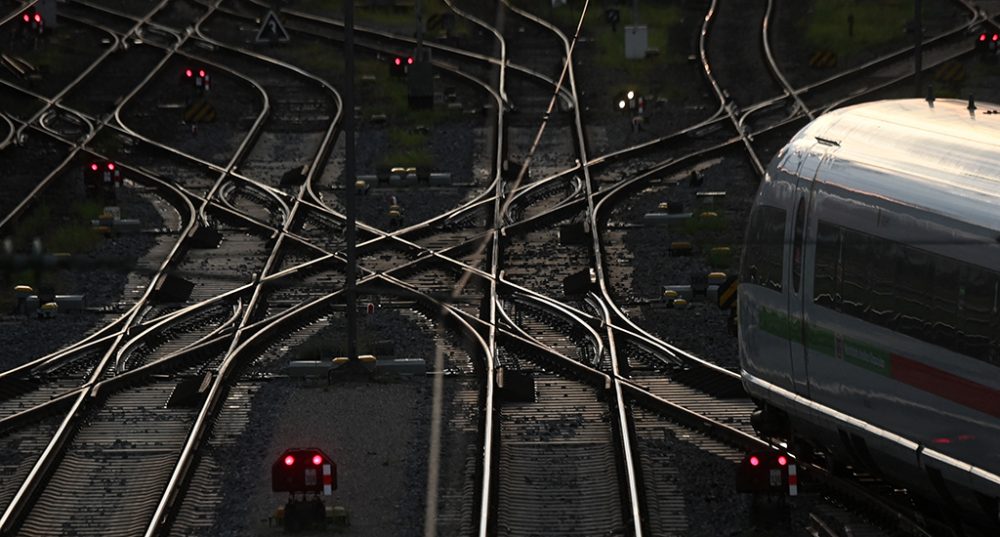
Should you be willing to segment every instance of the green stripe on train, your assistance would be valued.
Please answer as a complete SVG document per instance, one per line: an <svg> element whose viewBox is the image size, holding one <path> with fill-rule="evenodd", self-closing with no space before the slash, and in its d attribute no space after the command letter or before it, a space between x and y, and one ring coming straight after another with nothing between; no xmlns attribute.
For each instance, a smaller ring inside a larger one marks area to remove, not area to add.
<svg viewBox="0 0 1000 537"><path fill-rule="evenodd" d="M838 351L838 337L833 331L809 323L805 328L805 341L807 348L834 357L876 373L891 377L889 352L861 341L843 338L840 341L841 347ZM783 312L763 307L758 314L761 330L786 340L799 340L802 333L802 319L794 318Z"/></svg>

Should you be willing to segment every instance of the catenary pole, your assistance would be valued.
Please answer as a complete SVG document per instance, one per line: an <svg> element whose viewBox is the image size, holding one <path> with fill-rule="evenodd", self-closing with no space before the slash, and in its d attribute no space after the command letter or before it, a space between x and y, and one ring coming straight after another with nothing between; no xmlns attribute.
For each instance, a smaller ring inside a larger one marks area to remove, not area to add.
<svg viewBox="0 0 1000 537"><path fill-rule="evenodd" d="M357 348L357 319L358 315L356 300L356 216L354 180L356 176L355 169L354 83L354 70L353 16L354 4L353 0L345 0L343 5L345 34L344 47L345 67L343 105L343 120L345 147L344 187L346 211L346 226L347 258L345 292L347 331L347 353L350 362L356 362L358 357Z"/></svg>

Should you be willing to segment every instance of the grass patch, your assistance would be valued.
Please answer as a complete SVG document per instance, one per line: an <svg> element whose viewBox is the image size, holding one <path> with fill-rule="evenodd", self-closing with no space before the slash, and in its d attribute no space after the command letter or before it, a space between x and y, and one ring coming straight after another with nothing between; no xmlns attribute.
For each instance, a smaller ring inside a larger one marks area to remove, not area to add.
<svg viewBox="0 0 1000 537"><path fill-rule="evenodd" d="M356 0L354 8L355 21L358 25L387 27L415 32L416 28L415 7L417 0L395 0L388 6L375 5L371 2ZM292 8L298 11L322 14L339 20L343 19L343 0L297 0ZM439 0L433 1L424 0L423 7L423 18L425 22L432 16L450 11L444 3Z"/></svg>
<svg viewBox="0 0 1000 537"><path fill-rule="evenodd" d="M579 42L575 56L588 58L593 68L612 73L620 83L605 89L609 105L631 88L643 95L653 94L673 99L687 97L690 90L675 77L663 74L684 66L690 53L689 28L682 21L683 13L680 5L666 5L650 2L639 3L639 23L647 26L649 48L658 50L659 54L643 59L625 60L625 27L634 23L631 5L614 6L619 10L620 19L614 31L606 19L605 4L590 3L580 36L591 42ZM583 6L583 0L569 0L566 6L550 8L544 3L519 0L519 6L553 22L569 35L576 29Z"/></svg>
<svg viewBox="0 0 1000 537"><path fill-rule="evenodd" d="M343 52L341 47L336 44L310 41L297 46L295 52L296 59L302 67L309 71L323 75L329 75L343 70Z"/></svg>
<svg viewBox="0 0 1000 537"><path fill-rule="evenodd" d="M357 62L356 69L359 78L365 75L374 76L376 81L372 83L359 83L359 101L367 113L383 113L394 119L408 111L406 79L392 76L391 77L387 61L378 61L374 59L365 58Z"/></svg>
<svg viewBox="0 0 1000 537"><path fill-rule="evenodd" d="M885 44L903 37L906 23L913 19L913 0L884 0L877 2L850 0L823 0L811 2L811 7L802 24L802 33L810 49L828 49L841 55L851 55L867 49ZM848 34L848 15L853 15L854 21L853 36Z"/></svg>
<svg viewBox="0 0 1000 537"><path fill-rule="evenodd" d="M74 202L66 213L60 217L54 216L50 206L42 204L36 207L18 222L12 240L17 251L29 251L35 238L40 238L46 251L51 252L67 252L73 254L90 251L95 248L102 239L101 235L93 229L90 222L100 214L102 206L95 202L86 200Z"/></svg>
<svg viewBox="0 0 1000 537"><path fill-rule="evenodd" d="M444 104L438 103L431 109L410 110L408 102L408 86L405 78L390 76L387 62L372 59L363 59L358 62L356 67L358 75L359 101L365 114L383 113L387 115L391 124L405 129L419 125L430 127L461 117L461 111L447 109ZM375 76L375 83L360 82L360 78L366 75ZM440 86L444 82L437 80L435 86Z"/></svg>
<svg viewBox="0 0 1000 537"><path fill-rule="evenodd" d="M377 161L376 166L381 168L388 167L408 167L431 168L435 162L433 156L427 149L393 149Z"/></svg>
<svg viewBox="0 0 1000 537"><path fill-rule="evenodd" d="M71 252L69 253L88 251L96 247L102 238L98 233L89 226L71 226L56 229L50 234L44 244L48 250L54 252Z"/></svg>
<svg viewBox="0 0 1000 537"><path fill-rule="evenodd" d="M430 148L430 142L427 134L402 128L393 128L389 132L390 151L378 160L376 166L381 167L432 167L434 160Z"/></svg>
<svg viewBox="0 0 1000 537"><path fill-rule="evenodd" d="M685 60L687 51L679 49L671 44L671 34L682 18L679 6L658 6L647 3L640 5L640 23L648 26L648 47L660 49L660 56L653 62L639 61L635 60L624 62L624 66L632 77L644 77L649 69L646 64L660 62L675 63ZM593 34L599 48L597 59L598 65L603 68L621 67L625 56L624 27L632 24L632 9L620 8L621 20L616 31L612 31L611 27L605 20L604 10L590 10L585 21L585 27L589 33ZM680 32L680 28L675 29Z"/></svg>
<svg viewBox="0 0 1000 537"><path fill-rule="evenodd" d="M391 130L389 134L390 144L394 147L399 147L407 149L414 149L424 147L428 144L427 135L419 132L396 128Z"/></svg>

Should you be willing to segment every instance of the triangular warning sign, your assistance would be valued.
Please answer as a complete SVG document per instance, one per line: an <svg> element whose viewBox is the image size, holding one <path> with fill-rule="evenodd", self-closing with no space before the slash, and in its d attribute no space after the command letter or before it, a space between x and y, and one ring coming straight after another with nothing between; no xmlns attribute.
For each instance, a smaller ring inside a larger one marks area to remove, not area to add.
<svg viewBox="0 0 1000 537"><path fill-rule="evenodd" d="M263 20L255 40L258 43L279 41L280 42L288 42L290 39L289 35L274 12L269 10Z"/></svg>

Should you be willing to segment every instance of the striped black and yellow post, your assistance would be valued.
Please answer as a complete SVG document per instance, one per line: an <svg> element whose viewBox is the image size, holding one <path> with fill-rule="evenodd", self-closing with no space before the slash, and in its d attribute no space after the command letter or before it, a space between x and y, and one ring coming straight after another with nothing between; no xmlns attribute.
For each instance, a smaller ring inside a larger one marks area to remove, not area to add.
<svg viewBox="0 0 1000 537"><path fill-rule="evenodd" d="M935 81L945 83L959 83L964 81L966 77L965 67L962 63L955 61L950 61L942 64L935 70L934 77Z"/></svg>
<svg viewBox="0 0 1000 537"><path fill-rule="evenodd" d="M827 49L821 49L823 50L818 50L813 53L810 58L809 63L811 67L819 69L832 68L837 66L837 54Z"/></svg>
<svg viewBox="0 0 1000 537"><path fill-rule="evenodd" d="M184 114L184 122L189 123L205 123L214 121L216 118L216 111L206 98L200 97L187 107Z"/></svg>
<svg viewBox="0 0 1000 537"><path fill-rule="evenodd" d="M730 309L735 307L736 303L738 283L738 278L734 275L730 275L724 282L719 285L717 302L720 309Z"/></svg>

